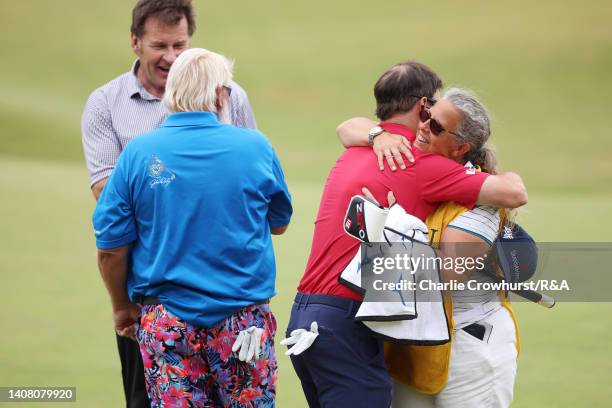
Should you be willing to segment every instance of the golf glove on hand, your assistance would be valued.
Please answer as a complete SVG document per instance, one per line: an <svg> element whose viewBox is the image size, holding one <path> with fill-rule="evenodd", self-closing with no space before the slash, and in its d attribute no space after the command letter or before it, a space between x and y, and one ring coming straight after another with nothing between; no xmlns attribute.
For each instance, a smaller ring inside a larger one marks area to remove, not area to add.
<svg viewBox="0 0 612 408"><path fill-rule="evenodd" d="M237 352L239 349L239 361L250 362L253 358L258 359L261 353L261 339L265 329L258 328L252 325L251 327L239 332L238 336L232 347L232 352Z"/></svg>
<svg viewBox="0 0 612 408"><path fill-rule="evenodd" d="M300 354L311 346L319 334L318 331L318 325L316 321L312 321L310 331L303 329L298 329L294 330L290 333L290 337L285 339L280 342L281 345L293 346L288 349L285 353L287 355L298 355Z"/></svg>

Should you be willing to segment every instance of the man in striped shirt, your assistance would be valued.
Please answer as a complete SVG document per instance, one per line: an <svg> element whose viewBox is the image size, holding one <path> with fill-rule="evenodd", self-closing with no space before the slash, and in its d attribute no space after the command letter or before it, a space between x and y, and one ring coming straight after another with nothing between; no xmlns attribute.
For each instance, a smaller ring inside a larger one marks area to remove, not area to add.
<svg viewBox="0 0 612 408"><path fill-rule="evenodd" d="M84 109L81 126L84 154L90 177L90 185L93 195L97 200L121 152L129 141L137 136L159 127L169 114L162 103L168 72L172 64L181 52L189 48L191 38L195 30L195 20L191 0L139 0L133 9L131 31L131 46L138 58L130 70L97 89L89 96ZM149 403L145 389L142 359L136 341L116 335L122 367L123 383L127 407L148 407ZM231 123L239 127L256 128L255 119L245 91L237 83L231 82L230 111Z"/></svg>

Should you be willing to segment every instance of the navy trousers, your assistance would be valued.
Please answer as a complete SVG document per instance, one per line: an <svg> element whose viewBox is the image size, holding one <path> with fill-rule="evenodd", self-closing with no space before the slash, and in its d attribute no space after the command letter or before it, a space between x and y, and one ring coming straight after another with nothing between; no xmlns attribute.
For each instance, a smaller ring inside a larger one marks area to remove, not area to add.
<svg viewBox="0 0 612 408"><path fill-rule="evenodd" d="M319 335L311 347L298 356L290 356L293 366L301 382L303 390L310 408L389 408L391 403L392 385L384 361L384 350L382 341L374 337L369 329L361 323L354 320L355 314L361 303L344 298L326 295L308 295L297 293L292 310L287 335L293 330L301 328L309 330L312 321L316 321L319 328Z"/></svg>

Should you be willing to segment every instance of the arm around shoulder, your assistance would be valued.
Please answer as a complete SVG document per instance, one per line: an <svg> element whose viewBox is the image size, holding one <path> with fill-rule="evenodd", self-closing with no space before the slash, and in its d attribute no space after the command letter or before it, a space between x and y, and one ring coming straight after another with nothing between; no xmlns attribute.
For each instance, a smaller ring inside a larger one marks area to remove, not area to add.
<svg viewBox="0 0 612 408"><path fill-rule="evenodd" d="M490 205L498 207L511 208L516 208L525 205L528 201L527 191L521 178L518 174L510 172L507 172L496 175L492 175L486 178L480 190L478 197L477 204Z"/></svg>
<svg viewBox="0 0 612 408"><path fill-rule="evenodd" d="M336 129L336 133L342 144L345 148L356 146L368 146L368 133L370 129L376 125L376 122L364 117L355 117L342 122Z"/></svg>

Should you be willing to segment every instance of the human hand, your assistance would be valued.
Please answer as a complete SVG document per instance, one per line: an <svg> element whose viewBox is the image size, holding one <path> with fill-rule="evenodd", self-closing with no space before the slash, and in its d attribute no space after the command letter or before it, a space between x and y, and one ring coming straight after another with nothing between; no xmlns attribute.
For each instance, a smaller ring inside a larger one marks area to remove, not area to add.
<svg viewBox="0 0 612 408"><path fill-rule="evenodd" d="M142 306L130 302L124 307L113 310L113 317L116 333L120 336L129 338L136 341L136 332L141 315L140 311Z"/></svg>
<svg viewBox="0 0 612 408"><path fill-rule="evenodd" d="M373 152L377 155L379 168L381 171L384 170L384 160L385 158L391 171L396 171L396 162L403 171L406 167L402 155L403 153L410 162L414 162L414 157L411 151L412 146L406 137L399 135L384 132L374 138L373 147Z"/></svg>
<svg viewBox="0 0 612 408"><path fill-rule="evenodd" d="M258 359L261 353L261 339L264 332L263 328L259 328L252 326L239 332L238 336L232 347L232 352L237 352L239 349L239 361L250 362L253 358Z"/></svg>
<svg viewBox="0 0 612 408"><path fill-rule="evenodd" d="M373 201L377 204L380 205L379 201L375 198L368 188L364 187L362 189L363 194L369 199ZM388 202L389 207L396 203L396 199L394 195L393 191L389 191L387 196Z"/></svg>
<svg viewBox="0 0 612 408"><path fill-rule="evenodd" d="M318 336L319 334L317 321L312 321L310 331L303 329L298 329L294 330L290 333L290 337L285 339L280 342L281 345L293 346L288 349L285 353L287 355L298 355L310 347Z"/></svg>

